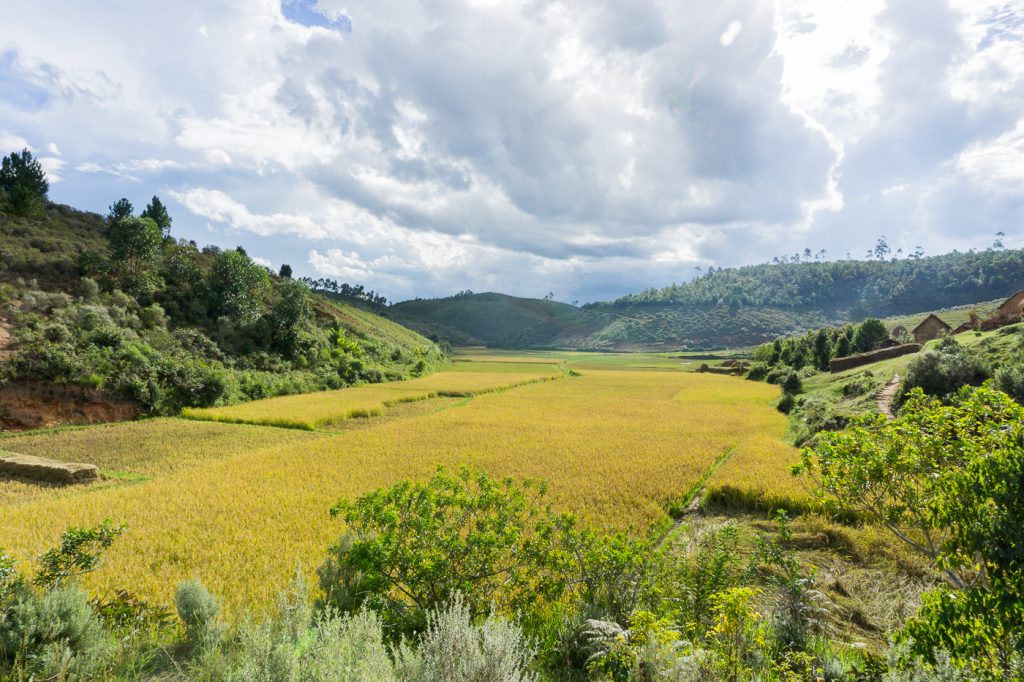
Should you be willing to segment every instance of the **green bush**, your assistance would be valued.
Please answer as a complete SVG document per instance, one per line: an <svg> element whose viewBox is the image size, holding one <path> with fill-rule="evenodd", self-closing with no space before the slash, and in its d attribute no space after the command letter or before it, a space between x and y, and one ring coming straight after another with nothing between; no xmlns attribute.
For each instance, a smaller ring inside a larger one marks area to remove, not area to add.
<svg viewBox="0 0 1024 682"><path fill-rule="evenodd" d="M409 643L401 644L395 652L397 675L402 680L488 682L529 682L538 678L528 670L536 652L517 624L490 614L480 625L474 625L470 609L463 601L460 595L456 594L451 604L428 613L426 629L415 641L415 648Z"/></svg>
<svg viewBox="0 0 1024 682"><path fill-rule="evenodd" d="M799 375L795 372L789 372L781 384L783 392L792 396L803 391L802 381Z"/></svg>
<svg viewBox="0 0 1024 682"><path fill-rule="evenodd" d="M1024 363L1018 363L999 368L995 373L993 377L993 387L1008 394L1019 403L1024 404Z"/></svg>
<svg viewBox="0 0 1024 682"><path fill-rule="evenodd" d="M217 620L220 609L219 603L199 580L189 580L179 583L175 592L175 608L184 627L187 642L192 648L201 649L213 644L220 635L221 628Z"/></svg>
<svg viewBox="0 0 1024 682"><path fill-rule="evenodd" d="M15 669L27 677L36 676L42 679L71 679L88 680L108 662L113 650L113 645L85 592L78 585L56 587L41 593L28 592L0 617L0 672L6 667Z"/></svg>
<svg viewBox="0 0 1024 682"><path fill-rule="evenodd" d="M919 388L927 395L943 398L951 395L964 386L979 386L990 376L990 370L982 358L972 351L959 344L951 337L947 337L936 350L928 350L916 356L909 364L897 396L897 403L902 404L913 389Z"/></svg>

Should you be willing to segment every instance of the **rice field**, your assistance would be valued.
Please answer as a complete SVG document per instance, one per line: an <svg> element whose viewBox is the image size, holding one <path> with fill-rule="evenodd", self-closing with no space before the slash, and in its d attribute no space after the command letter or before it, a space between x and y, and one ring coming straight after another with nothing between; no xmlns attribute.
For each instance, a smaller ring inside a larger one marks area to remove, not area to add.
<svg viewBox="0 0 1024 682"><path fill-rule="evenodd" d="M591 524L648 533L668 526L667 510L710 473L725 453L733 453L712 476L709 485L735 484L755 491L776 483L789 492L788 468L797 453L781 442L787 419L772 408L778 389L766 384L676 370L592 370L556 381L536 381L563 374L541 373L451 371L418 380L423 392L472 391L476 397L438 402L437 408L366 422L366 428L331 433L170 419L0 439L4 449L97 462L104 468L147 476L129 485L101 485L70 491L48 491L14 502L0 498L0 545L24 561L53 544L66 526L92 524L108 517L130 528L108 553L104 567L88 577L88 586L100 593L122 587L159 602L169 602L176 582L198 576L224 599L229 611L270 606L299 563L311 574L343 528L327 512L335 501L404 479L426 477L440 464L454 469L466 463L494 474L547 480L555 506L575 513ZM285 400L289 416L313 420L331 408L321 404L325 393L268 400L264 404ZM248 416L281 415L283 409L254 403ZM499 392L493 388L510 386L510 378L532 382ZM347 390L385 389L379 385Z"/></svg>
<svg viewBox="0 0 1024 682"><path fill-rule="evenodd" d="M534 382L560 378L563 374L556 366L536 363L493 363L497 369L488 367L482 370L476 363L464 363L467 367L406 381L367 385L330 391L279 397L224 407L183 410L182 416L193 419L232 423L243 423L312 430L336 424L347 419L380 416L387 407L442 396L469 396L504 390Z"/></svg>

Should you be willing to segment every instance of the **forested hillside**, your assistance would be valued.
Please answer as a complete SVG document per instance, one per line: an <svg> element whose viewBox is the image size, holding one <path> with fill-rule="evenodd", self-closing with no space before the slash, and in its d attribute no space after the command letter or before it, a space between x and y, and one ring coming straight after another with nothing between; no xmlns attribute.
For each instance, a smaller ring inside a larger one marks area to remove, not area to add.
<svg viewBox="0 0 1024 682"><path fill-rule="evenodd" d="M754 307L801 311L822 311L829 315L851 319L868 315L887 315L935 309L1004 297L1024 284L1024 250L992 250L980 252L955 252L938 256L883 260L844 260L829 262L772 263L738 268L710 269L708 273L689 282L660 289L651 289L619 299L613 306L660 305Z"/></svg>
<svg viewBox="0 0 1024 682"><path fill-rule="evenodd" d="M47 202L44 184L38 201L19 204L10 200L11 191L0 191L0 391L15 392L9 401L0 396L0 425L17 426L9 403L33 402L40 388L50 399L74 387L129 404L141 413L172 413L184 406L208 406L276 395L422 375L445 360L439 348L424 337L368 311L312 292L307 284L291 279L287 265L277 274L254 262L242 248L223 250L173 238L172 219L156 196L140 214L125 198L115 203L106 217ZM71 391L70 402L85 402L82 393Z"/></svg>
<svg viewBox="0 0 1024 682"><path fill-rule="evenodd" d="M487 294L465 294L443 299L409 301L390 307L388 314L423 333L456 343L477 343L514 348L647 349L705 349L754 345L828 325L858 322L869 317L916 314L930 310L1003 298L1024 286L1024 250L992 250L900 259L782 262L737 268L712 269L690 282L628 296L610 303L595 303L576 308L560 303Z"/></svg>

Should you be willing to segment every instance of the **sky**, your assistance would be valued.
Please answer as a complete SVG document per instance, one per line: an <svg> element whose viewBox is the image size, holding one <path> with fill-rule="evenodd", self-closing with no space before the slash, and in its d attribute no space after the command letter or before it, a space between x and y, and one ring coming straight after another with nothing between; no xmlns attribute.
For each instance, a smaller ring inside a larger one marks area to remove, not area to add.
<svg viewBox="0 0 1024 682"><path fill-rule="evenodd" d="M689 280L703 268L751 264L809 249L825 258L862 257L883 234L894 252L985 249L1004 231L1006 246L1024 248L1024 0L434 0L182 0L167 2L51 0L8 4L0 24L0 154L28 147L48 168L51 200L102 213L122 195L141 209L155 193L169 206L175 236L227 248L238 245L270 268L289 262L296 274L364 284L393 300L447 295L466 289L585 302Z"/></svg>

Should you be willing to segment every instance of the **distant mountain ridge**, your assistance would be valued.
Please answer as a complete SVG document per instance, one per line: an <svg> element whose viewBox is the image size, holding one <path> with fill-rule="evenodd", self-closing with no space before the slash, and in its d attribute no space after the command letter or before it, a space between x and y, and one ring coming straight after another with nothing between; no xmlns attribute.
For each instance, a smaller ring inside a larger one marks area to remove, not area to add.
<svg viewBox="0 0 1024 682"><path fill-rule="evenodd" d="M778 263L712 270L690 282L633 294L608 303L595 303L577 307L555 301L512 297L497 293L463 294L447 298L405 301L387 308L385 315L427 336L458 345L486 345L511 348L568 348L598 350L701 349L747 346L830 324L860 321L865 318L904 315L1002 298L1024 287L1024 249L943 254L938 256L887 260L851 260Z"/></svg>

